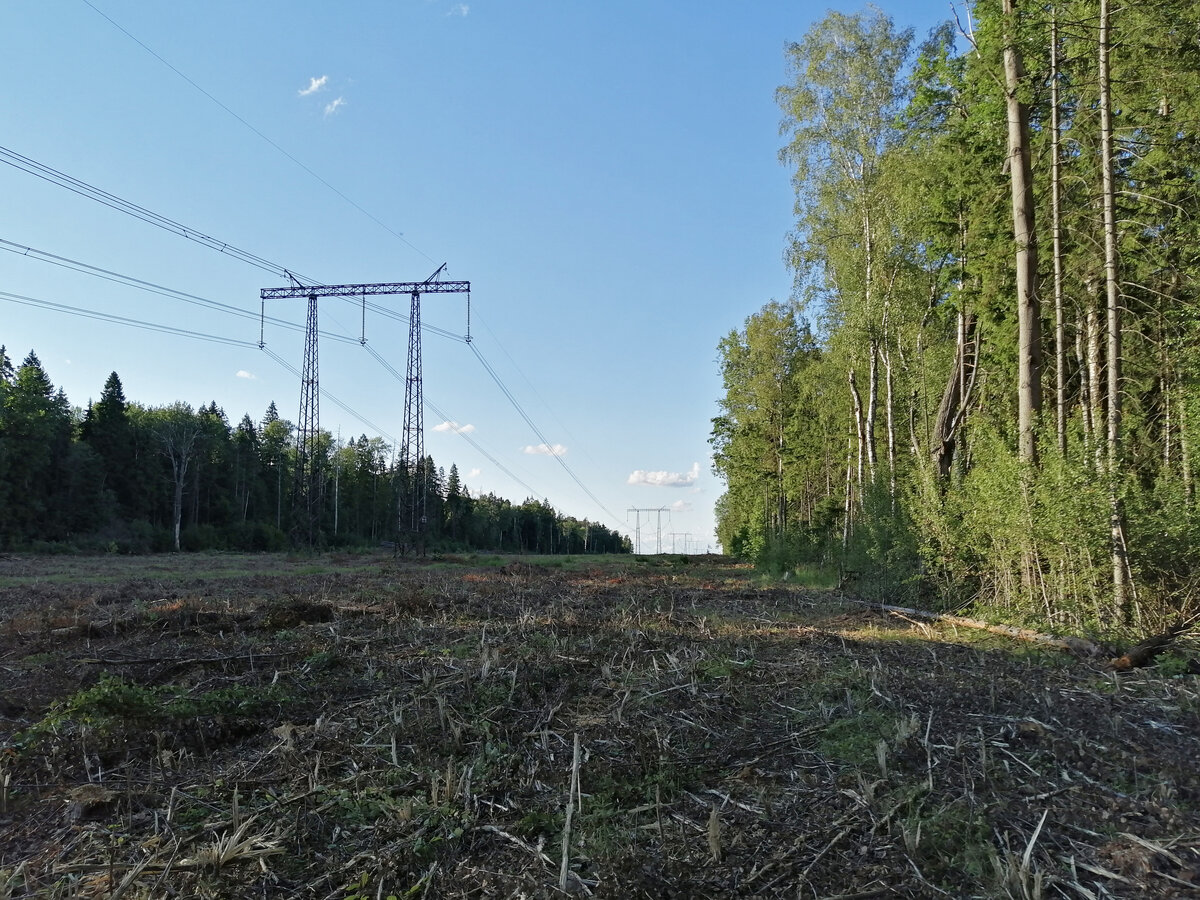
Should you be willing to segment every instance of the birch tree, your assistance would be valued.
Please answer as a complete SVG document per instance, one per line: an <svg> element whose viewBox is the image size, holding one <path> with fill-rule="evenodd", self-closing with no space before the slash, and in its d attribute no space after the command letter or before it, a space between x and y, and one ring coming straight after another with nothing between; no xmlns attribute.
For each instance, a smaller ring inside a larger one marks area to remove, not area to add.
<svg viewBox="0 0 1200 900"><path fill-rule="evenodd" d="M892 240L886 222L887 194L883 186L883 163L886 153L900 141L899 117L906 103L906 68L912 43L912 30L897 31L889 18L875 8L852 16L833 11L815 25L800 42L787 45L787 56L793 81L776 91L784 115L780 130L788 139L780 159L794 168L797 224L788 257L797 279L798 294L821 296L826 325L847 337L846 380L855 399L853 413L858 441L858 471L874 482L878 466L876 431L881 360L887 377L894 371L887 356L889 300L894 278L889 275L887 262ZM894 468L894 421L890 407L884 412L888 428L889 468ZM889 398L893 395L890 379L883 394ZM866 374L866 385L860 388L858 378Z"/></svg>
<svg viewBox="0 0 1200 900"><path fill-rule="evenodd" d="M154 431L161 445L161 451L168 460L171 468L173 489L172 521L173 525L173 544L175 551L179 551L184 489L198 440L204 429L203 422L193 411L189 403L177 402L157 411L157 421Z"/></svg>
<svg viewBox="0 0 1200 900"><path fill-rule="evenodd" d="M1030 120L1028 103L1024 98L1028 89L1020 40L1022 25L1017 0L1003 0L1004 32L1003 62L1008 148L1007 162L1011 186L1012 222L1015 247L1015 287L1018 316L1018 446L1021 459L1032 466L1037 461L1036 426L1042 404L1040 311L1037 239L1030 141Z"/></svg>

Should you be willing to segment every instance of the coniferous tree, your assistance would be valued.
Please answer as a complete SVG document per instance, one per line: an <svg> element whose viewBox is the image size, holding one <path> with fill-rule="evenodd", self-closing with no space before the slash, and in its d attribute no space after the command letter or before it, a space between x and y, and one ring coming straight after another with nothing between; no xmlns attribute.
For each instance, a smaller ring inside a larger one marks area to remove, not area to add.
<svg viewBox="0 0 1200 900"><path fill-rule="evenodd" d="M67 466L72 430L70 410L65 395L55 389L36 354L32 350L5 386L1 426L4 477L9 487L5 515L0 517L0 538L10 543L34 540L62 540L67 534L69 517L64 509Z"/></svg>
<svg viewBox="0 0 1200 900"><path fill-rule="evenodd" d="M128 414L128 406L118 374L114 371L108 376L99 400L89 406L81 430L81 436L99 458L102 465L102 483L106 489L111 491L121 514L127 517L136 512L134 501L134 447L132 426Z"/></svg>

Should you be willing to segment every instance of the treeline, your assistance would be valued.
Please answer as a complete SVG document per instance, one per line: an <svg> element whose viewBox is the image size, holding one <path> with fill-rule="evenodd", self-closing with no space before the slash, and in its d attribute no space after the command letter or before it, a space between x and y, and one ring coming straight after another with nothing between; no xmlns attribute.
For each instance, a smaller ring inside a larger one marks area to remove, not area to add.
<svg viewBox="0 0 1200 900"><path fill-rule="evenodd" d="M1200 14L1194 4L1167 0L1111 7L1108 0L1033 4L980 0L920 43L874 8L855 16L832 12L786 51L791 75L777 93L786 143L780 158L794 170L796 222L786 257L796 277L792 299L767 305L720 343L724 393L712 433L716 469L728 486L718 506L718 534L726 549L778 569L806 561L835 566L881 596L920 594L925 602L988 604L1016 617L1105 629L1196 612L1200 581L1193 573L1200 528L1194 490L1200 402Z"/></svg>
<svg viewBox="0 0 1200 900"><path fill-rule="evenodd" d="M235 427L215 402L195 409L183 402L151 408L126 400L118 374L111 373L98 400L83 410L72 408L62 389L56 389L34 352L16 367L0 346L0 549L145 552L174 550L283 550L302 529L307 546L310 521L292 521L297 453L295 428L270 405L260 422L245 415ZM529 499L518 506L494 494L471 496L453 464L447 474L428 457L406 478L392 460L392 448L380 438L364 436L339 444L325 431L316 442L321 499L314 542L320 546L376 545L398 539L399 486L421 477L427 490L425 549L467 549L519 553L630 553L629 539L596 523L561 515L548 502Z"/></svg>

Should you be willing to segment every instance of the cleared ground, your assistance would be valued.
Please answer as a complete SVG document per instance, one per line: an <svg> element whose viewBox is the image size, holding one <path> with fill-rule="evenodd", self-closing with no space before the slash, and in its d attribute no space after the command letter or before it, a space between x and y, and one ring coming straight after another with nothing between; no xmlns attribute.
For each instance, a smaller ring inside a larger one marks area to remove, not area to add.
<svg viewBox="0 0 1200 900"><path fill-rule="evenodd" d="M1102 665L979 634L932 628L845 604L834 592L762 583L748 570L716 558L541 559L465 557L411 561L339 555L315 557L0 558L0 897L230 897L549 897L568 894L602 897L1200 897L1200 681L1169 656L1159 668L1117 677Z"/></svg>

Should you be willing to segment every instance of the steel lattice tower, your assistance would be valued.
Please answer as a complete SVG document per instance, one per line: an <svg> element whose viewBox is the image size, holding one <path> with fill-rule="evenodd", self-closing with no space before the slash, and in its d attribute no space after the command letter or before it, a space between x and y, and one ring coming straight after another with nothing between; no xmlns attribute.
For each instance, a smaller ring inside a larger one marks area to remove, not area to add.
<svg viewBox="0 0 1200 900"><path fill-rule="evenodd" d="M318 541L322 491L321 458L318 445L319 428L318 330L317 323L318 294L311 292L308 296L308 309L304 361L301 379L301 397L299 426L297 436L297 460L293 502L292 534L296 543L306 543L311 549Z"/></svg>
<svg viewBox="0 0 1200 900"><path fill-rule="evenodd" d="M276 287L260 289L265 322L265 301L271 299L307 297L309 302L304 369L302 375L302 394L293 533L298 540L306 539L311 547L318 538L323 485L319 447L317 351L317 300L321 297L360 298L363 305L364 322L368 296L409 294L411 299L407 373L405 387L404 423L401 452L401 494L397 519L400 542L418 547L422 545L426 524L426 498L429 473L425 471L421 342L420 296L424 293L464 293L468 295L466 340L470 343L470 281L437 281L444 268L445 264L423 282L405 282Z"/></svg>
<svg viewBox="0 0 1200 900"><path fill-rule="evenodd" d="M403 442L401 452L401 467L402 489L398 523L400 535L411 535L419 544L427 524L426 509L427 487L423 434L423 400L420 310L420 290L411 292L410 323L405 390Z"/></svg>

